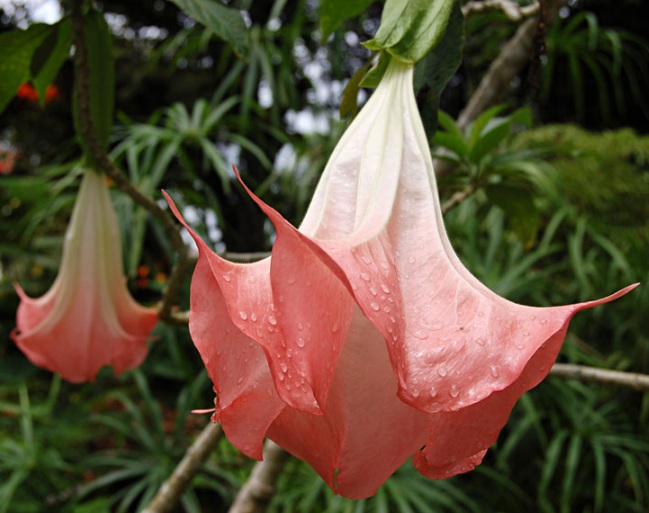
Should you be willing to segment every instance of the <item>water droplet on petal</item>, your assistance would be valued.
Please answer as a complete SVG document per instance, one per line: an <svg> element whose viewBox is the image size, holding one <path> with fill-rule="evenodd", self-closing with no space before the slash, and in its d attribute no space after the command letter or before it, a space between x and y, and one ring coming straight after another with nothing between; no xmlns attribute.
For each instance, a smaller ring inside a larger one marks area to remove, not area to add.
<svg viewBox="0 0 649 513"><path fill-rule="evenodd" d="M361 259L365 264L369 265L372 263L372 259L370 256L364 255L360 257L362 258Z"/></svg>
<svg viewBox="0 0 649 513"><path fill-rule="evenodd" d="M278 376L278 377L280 381L284 381L285 377L285 375L281 373Z"/></svg>
<svg viewBox="0 0 649 513"><path fill-rule="evenodd" d="M390 292L390 288L385 284L381 284L381 289L387 294L391 293Z"/></svg>
<svg viewBox="0 0 649 513"><path fill-rule="evenodd" d="M378 311L380 310L380 306L376 302L372 302L371 304L370 302L370 306L373 310Z"/></svg>
<svg viewBox="0 0 649 513"><path fill-rule="evenodd" d="M363 279L365 281L369 282L371 278L369 274L365 272L362 272L360 275L361 279Z"/></svg>
<svg viewBox="0 0 649 513"><path fill-rule="evenodd" d="M271 315L271 316L268 317L268 321L271 325L275 326L277 323L277 321L275 317Z"/></svg>
<svg viewBox="0 0 649 513"><path fill-rule="evenodd" d="M373 296L377 296L378 294L378 292L376 288L372 286L369 287L370 292Z"/></svg>
<svg viewBox="0 0 649 513"><path fill-rule="evenodd" d="M437 391L435 387L431 387L429 391L430 396L432 397L436 397L437 395Z"/></svg>
<svg viewBox="0 0 649 513"><path fill-rule="evenodd" d="M540 323L543 325L547 324L548 320L546 319L542 319L541 318Z"/></svg>
<svg viewBox="0 0 649 513"><path fill-rule="evenodd" d="M333 323L335 324L332 324L331 329L332 333L336 333L338 331L339 327L337 323Z"/></svg>
<svg viewBox="0 0 649 513"><path fill-rule="evenodd" d="M418 329L413 332L413 334L414 336L419 339L424 340L428 338L428 334L425 330L419 329Z"/></svg>
<svg viewBox="0 0 649 513"><path fill-rule="evenodd" d="M240 318L245 321L248 317L246 312L242 311L240 311L239 314Z"/></svg>
<svg viewBox="0 0 649 513"><path fill-rule="evenodd" d="M283 362L279 364L282 372L285 373L287 372L288 368L287 364Z"/></svg>
<svg viewBox="0 0 649 513"><path fill-rule="evenodd" d="M485 346L486 344L486 342L484 338L476 338L475 341L476 344L480 346Z"/></svg>
<svg viewBox="0 0 649 513"><path fill-rule="evenodd" d="M239 377L237 381L237 385L238 384L240 385L243 381L243 377Z"/></svg>
<svg viewBox="0 0 649 513"><path fill-rule="evenodd" d="M459 390L456 384L452 384L449 390L449 395L453 398L454 398L458 397L459 393Z"/></svg>
<svg viewBox="0 0 649 513"><path fill-rule="evenodd" d="M231 282L231 276L228 274L224 274L223 277L224 281L229 282Z"/></svg>
<svg viewBox="0 0 649 513"><path fill-rule="evenodd" d="M254 323L257 319L257 317L256 313L252 313L250 318Z"/></svg>
<svg viewBox="0 0 649 513"><path fill-rule="evenodd" d="M302 322L298 322L297 325L298 329L301 330L305 327L304 326Z"/></svg>
<svg viewBox="0 0 649 513"><path fill-rule="evenodd" d="M298 347L303 348L305 345L305 340L301 337L299 337L296 342Z"/></svg>
<svg viewBox="0 0 649 513"><path fill-rule="evenodd" d="M445 377L447 374L447 370L445 367L441 366L437 369L437 374L441 377Z"/></svg>
<svg viewBox="0 0 649 513"><path fill-rule="evenodd" d="M497 368L497 367L493 366L490 366L490 373L492 377L497 378L499 377L499 372Z"/></svg>

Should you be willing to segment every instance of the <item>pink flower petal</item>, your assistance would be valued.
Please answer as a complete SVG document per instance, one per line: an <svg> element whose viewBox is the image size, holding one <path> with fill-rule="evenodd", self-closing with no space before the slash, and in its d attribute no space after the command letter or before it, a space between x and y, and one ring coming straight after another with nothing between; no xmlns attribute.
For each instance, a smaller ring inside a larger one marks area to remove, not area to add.
<svg viewBox="0 0 649 513"><path fill-rule="evenodd" d="M19 347L34 364L59 373L64 379L76 383L92 380L103 365L112 365L116 374L140 365L147 353L147 340L158 318L156 309L139 306L132 298L126 288L122 267L122 257L117 220L103 177L92 171L86 171L66 236L59 274L50 290L40 298L30 299L17 284L16 289L21 299L17 314L17 328L11 336Z"/></svg>
<svg viewBox="0 0 649 513"><path fill-rule="evenodd" d="M505 423L517 398L545 378L562 344L570 319L577 311L608 302L630 291L634 285L597 301L560 307L539 308L517 305L493 293L470 274L455 255L444 230L430 154L412 91L412 68L393 61L375 93L340 140L324 172L299 231L246 188L247 192L273 222L277 235L271 258L251 265L232 264L218 257L190 230L200 249L199 261L191 289L190 329L218 393L215 419L220 419L230 440L247 453L259 457L264 433L297 457L307 460L336 492L355 499L370 496L411 454L419 471L432 478L443 478L469 470L479 463ZM175 215L185 223L168 197Z"/></svg>

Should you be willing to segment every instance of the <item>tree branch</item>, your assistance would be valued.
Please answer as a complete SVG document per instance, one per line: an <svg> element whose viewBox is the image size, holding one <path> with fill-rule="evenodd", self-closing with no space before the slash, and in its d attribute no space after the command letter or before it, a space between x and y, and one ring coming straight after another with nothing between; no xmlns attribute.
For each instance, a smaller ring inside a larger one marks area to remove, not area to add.
<svg viewBox="0 0 649 513"><path fill-rule="evenodd" d="M153 499L141 513L166 513L172 510L190 484L193 478L198 472L215 446L222 436L221 425L210 422L203 430L187 451L185 455L172 474L163 484Z"/></svg>
<svg viewBox="0 0 649 513"><path fill-rule="evenodd" d="M258 461L253 468L252 472L234 500L234 502L227 513L263 513L271 500L275 494L277 480L288 457L288 453L274 442L270 440L266 440L264 447L264 457L263 461Z"/></svg>
<svg viewBox="0 0 649 513"><path fill-rule="evenodd" d="M99 168L103 172L112 180L117 188L131 197L135 203L143 207L153 216L159 220L170 242L178 254L177 262L173 268L166 288L159 306L159 315L162 320L170 320L172 305L176 299L188 271L188 250L182 239L178 226L166 210L161 209L154 200L141 193L116 166L99 140L92 119L91 111L90 70L88 52L84 31L83 0L71 0L72 41L75 48L74 61L76 88L80 133L93 160Z"/></svg>
<svg viewBox="0 0 649 513"><path fill-rule="evenodd" d="M525 6L521 6L514 2L509 0L486 0L480 1L472 0L462 7L462 12L465 17L469 16L475 13L482 12L489 10L500 10L512 21L517 22L524 18L529 17L535 14L539 11L539 6L538 2Z"/></svg>
<svg viewBox="0 0 649 513"><path fill-rule="evenodd" d="M555 364L548 375L564 379L574 379L586 382L595 382L607 385L612 385L621 386L641 391L649 390L649 375L644 374L610 370L586 366L570 364Z"/></svg>

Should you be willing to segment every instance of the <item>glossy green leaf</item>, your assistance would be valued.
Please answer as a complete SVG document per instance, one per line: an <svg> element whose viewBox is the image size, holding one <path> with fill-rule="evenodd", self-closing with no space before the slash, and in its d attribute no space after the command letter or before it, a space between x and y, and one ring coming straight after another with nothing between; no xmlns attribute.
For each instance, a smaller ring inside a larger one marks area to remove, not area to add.
<svg viewBox="0 0 649 513"><path fill-rule="evenodd" d="M416 63L425 57L441 40L447 27L455 0L387 0L384 7L380 26L375 37L364 44L368 49L380 51L384 50L399 60L408 63Z"/></svg>
<svg viewBox="0 0 649 513"><path fill-rule="evenodd" d="M320 26L322 33L322 40L325 41L331 33L335 31L345 20L351 18L360 14L368 8L375 0L321 0L320 5Z"/></svg>
<svg viewBox="0 0 649 513"><path fill-rule="evenodd" d="M238 10L227 7L218 1L214 0L170 0L175 4L189 16L213 31L219 37L231 45L236 53L243 58L247 58L249 53L249 46L247 30L245 23L241 14Z"/></svg>
<svg viewBox="0 0 649 513"><path fill-rule="evenodd" d="M0 34L0 70L0 113L4 110L14 96L21 85L31 79L31 64L34 53L41 43L54 28L44 24L35 24L24 30L18 29Z"/></svg>

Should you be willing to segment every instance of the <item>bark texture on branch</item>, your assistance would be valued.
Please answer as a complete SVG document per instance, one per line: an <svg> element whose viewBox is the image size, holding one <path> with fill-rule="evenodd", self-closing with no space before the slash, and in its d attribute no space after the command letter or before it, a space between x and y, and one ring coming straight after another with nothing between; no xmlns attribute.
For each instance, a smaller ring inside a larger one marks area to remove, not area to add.
<svg viewBox="0 0 649 513"><path fill-rule="evenodd" d="M192 479L198 472L223 434L220 425L210 422L203 430L187 451L185 455L172 474L163 484L149 505L141 513L166 513L172 510L191 483Z"/></svg>
<svg viewBox="0 0 649 513"><path fill-rule="evenodd" d="M550 371L550 376L568 379L574 379L585 382L595 382L607 385L621 386L641 391L649 390L649 375L644 374L610 370L593 367L570 364L555 364Z"/></svg>
<svg viewBox="0 0 649 513"><path fill-rule="evenodd" d="M263 461L256 463L250 476L237 495L234 502L228 513L261 513L265 511L276 491L276 486L277 480L289 455L279 446L270 440L266 440L263 452Z"/></svg>

